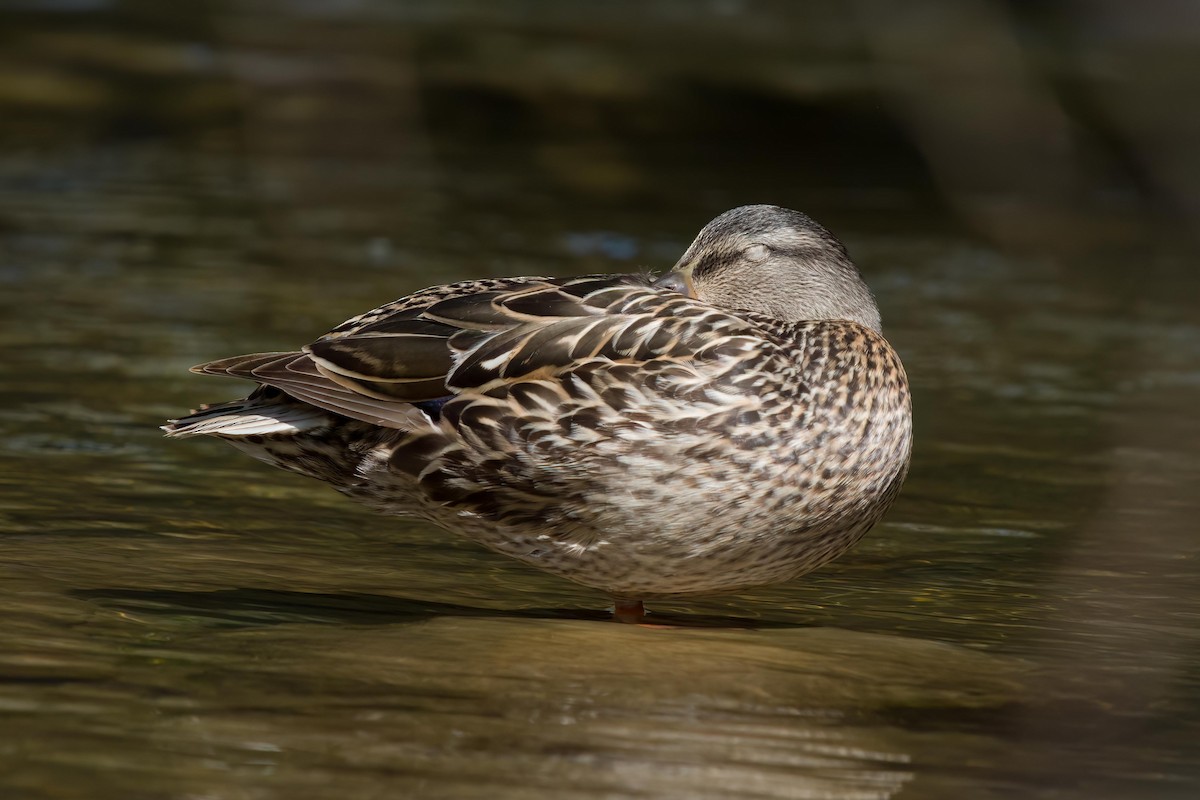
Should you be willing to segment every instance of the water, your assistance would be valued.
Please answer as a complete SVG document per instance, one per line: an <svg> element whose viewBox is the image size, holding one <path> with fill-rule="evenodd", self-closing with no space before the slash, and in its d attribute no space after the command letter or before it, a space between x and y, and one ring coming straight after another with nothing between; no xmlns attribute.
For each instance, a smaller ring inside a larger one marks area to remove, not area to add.
<svg viewBox="0 0 1200 800"><path fill-rule="evenodd" d="M459 18L394 19L368 3L323 17L302 4L239 12L207 5L190 20L98 4L33 3L4 27L12 69L0 74L5 146L0 161L0 640L0 797L10 798L884 798L1190 798L1200 793L1200 498L1200 333L1194 251L1166 215L1123 199L1127 225L1039 227L1047 196L1009 207L1002 224L961 210L951 181L922 182L910 150L874 148L888 133L832 134L864 113L829 102L808 145L864 155L798 173L795 187L780 188L768 142L744 157L729 121L694 127L709 116L772 121L797 134L787 103L733 90L682 96L650 49L607 63L570 14L533 23L455 4ZM216 441L165 442L155 426L197 403L237 397L243 386L187 374L187 366L220 355L297 346L353 314L427 284L487 274L569 274L669 266L701 224L724 207L767 199L807 209L845 238L876 294L914 384L917 434L912 474L897 508L853 553L803 580L741 595L655 604L660 619L699 624L657 629L608 624L598 594L522 567L423 524L376 516L301 478L268 469ZM854 69L827 20L807 74L819 97L842 98ZM533 40L569 91L560 98L520 56ZM671 63L702 69L686 45L716 34L695 22ZM736 14L723 24L771 42L769 27ZM606 123L580 97L639 114ZM660 30L676 5L660 1L647 11L649 30ZM607 16L600 30L622 42L629 24Z"/></svg>

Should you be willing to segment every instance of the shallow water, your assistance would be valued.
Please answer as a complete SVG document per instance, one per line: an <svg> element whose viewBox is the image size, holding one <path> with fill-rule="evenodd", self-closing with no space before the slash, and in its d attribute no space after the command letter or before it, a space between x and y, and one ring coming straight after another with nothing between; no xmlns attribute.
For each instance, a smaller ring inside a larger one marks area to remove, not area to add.
<svg viewBox="0 0 1200 800"><path fill-rule="evenodd" d="M348 12L331 23L300 4L272 24L224 10L174 22L147 12L110 18L106 4L32 4L6 28L12 69L0 81L7 124L0 166L0 638L0 796L5 798L664 797L727 798L1190 798L1200 793L1200 419L1200 326L1194 250L1139 225L1112 238L1072 227L1039 247L989 240L949 219L922 190L896 195L914 165L902 151L876 187L781 191L762 161L722 184L721 141L674 147L703 113L685 102L677 128L652 108L623 135L600 136L595 121L515 66L498 76L447 55L457 29ZM700 225L722 208L764 198L804 207L844 237L874 290L915 388L917 439L912 474L897 508L852 554L803 580L741 595L655 604L663 629L606 623L603 596L520 566L423 524L376 516L299 477L273 471L214 441L165 442L155 426L197 403L237 397L242 386L187 374L188 365L224 354L295 347L350 315L427 284L486 274L564 274L668 267ZM653 102L664 67L643 52L644 82L587 60L587 43L556 17L536 32L581 95L624 91L626 107ZM469 4L457 4L473 53L519 54L522 35ZM781 114L761 98L715 95L726 114ZM818 71L830 96L845 89L837 75Z"/></svg>

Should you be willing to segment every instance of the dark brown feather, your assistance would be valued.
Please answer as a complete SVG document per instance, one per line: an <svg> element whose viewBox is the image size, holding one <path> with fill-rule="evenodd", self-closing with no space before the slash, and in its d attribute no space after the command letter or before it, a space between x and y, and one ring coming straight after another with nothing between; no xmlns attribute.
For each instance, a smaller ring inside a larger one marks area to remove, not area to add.
<svg viewBox="0 0 1200 800"><path fill-rule="evenodd" d="M442 300L422 312L426 318L456 327L487 331L492 330L504 330L513 324L513 319L494 303L502 294L498 292L484 292L476 294L466 295Z"/></svg>
<svg viewBox="0 0 1200 800"><path fill-rule="evenodd" d="M409 403L375 398L361 394L339 384L322 374L307 354L296 352L275 352L232 357L202 364L192 368L194 372L250 379L281 390L297 399L333 413L386 427L412 429L417 411Z"/></svg>
<svg viewBox="0 0 1200 800"><path fill-rule="evenodd" d="M577 317L584 313L597 314L600 310L581 303L579 296L566 293L558 287L551 287L543 289L519 292L504 296L496 303L512 315L524 316L534 320L551 317Z"/></svg>
<svg viewBox="0 0 1200 800"><path fill-rule="evenodd" d="M378 335L353 334L338 339L315 342L305 349L323 366L353 379L364 379L376 382L399 381L444 377L453 365L446 335L394 333ZM448 328L448 333L457 332Z"/></svg>

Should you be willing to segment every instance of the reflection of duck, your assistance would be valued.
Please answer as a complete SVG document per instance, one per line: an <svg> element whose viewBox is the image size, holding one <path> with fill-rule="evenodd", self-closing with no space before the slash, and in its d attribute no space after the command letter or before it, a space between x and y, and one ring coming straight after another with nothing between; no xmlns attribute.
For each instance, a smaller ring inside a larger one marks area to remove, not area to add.
<svg viewBox="0 0 1200 800"><path fill-rule="evenodd" d="M194 371L252 379L261 384L247 399L206 408L164 427L171 436L215 435L273 465L327 481L340 491L385 512L420 517L462 533L490 549L611 594L620 620L638 621L644 597L729 591L794 578L842 554L879 520L899 491L910 458L910 397L902 364L881 334L877 305L838 240L804 214L771 206L747 206L724 213L704 228L673 270L654 282L640 275L486 279L429 288L349 320L301 351L238 356L197 366Z"/></svg>

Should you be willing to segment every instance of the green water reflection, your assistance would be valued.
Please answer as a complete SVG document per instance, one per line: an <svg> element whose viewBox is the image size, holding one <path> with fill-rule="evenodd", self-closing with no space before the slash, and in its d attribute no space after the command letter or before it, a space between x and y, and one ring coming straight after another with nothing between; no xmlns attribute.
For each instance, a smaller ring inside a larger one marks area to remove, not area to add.
<svg viewBox="0 0 1200 800"><path fill-rule="evenodd" d="M168 15L147 4L30 2L0 13L0 313L0 796L19 798L726 798L1192 798L1200 791L1200 498L1200 327L1194 245L1188 241L1200 173L1157 114L1196 57L1194 29L1148 15L1134 36L1116 7L1075 18L1068 3L1038 13L983 1L908 29L871 3L748 12L727 3L700 17L664 0L591 13L545 10L535 17L464 2L430 5L199 4ZM348 316L430 283L495 274L566 274L667 266L713 213L746 201L804 207L845 238L873 288L914 384L917 436L912 475L896 510L853 554L801 581L737 596L659 603L654 612L705 626L651 630L607 624L597 594L509 562L422 524L375 516L302 479L267 469L217 442L164 442L155 426L194 404L236 396L240 387L187 374L188 365L230 353L295 347ZM976 78L1008 99L1005 136L966 131L887 79L932 37L987 23ZM1120 64L1142 93L1106 85L1096 62ZM1077 150L1055 138L1065 115L1077 126ZM1187 129L1196 110L1179 103L1171 124ZM1006 73L1018 42L1029 62Z"/></svg>

